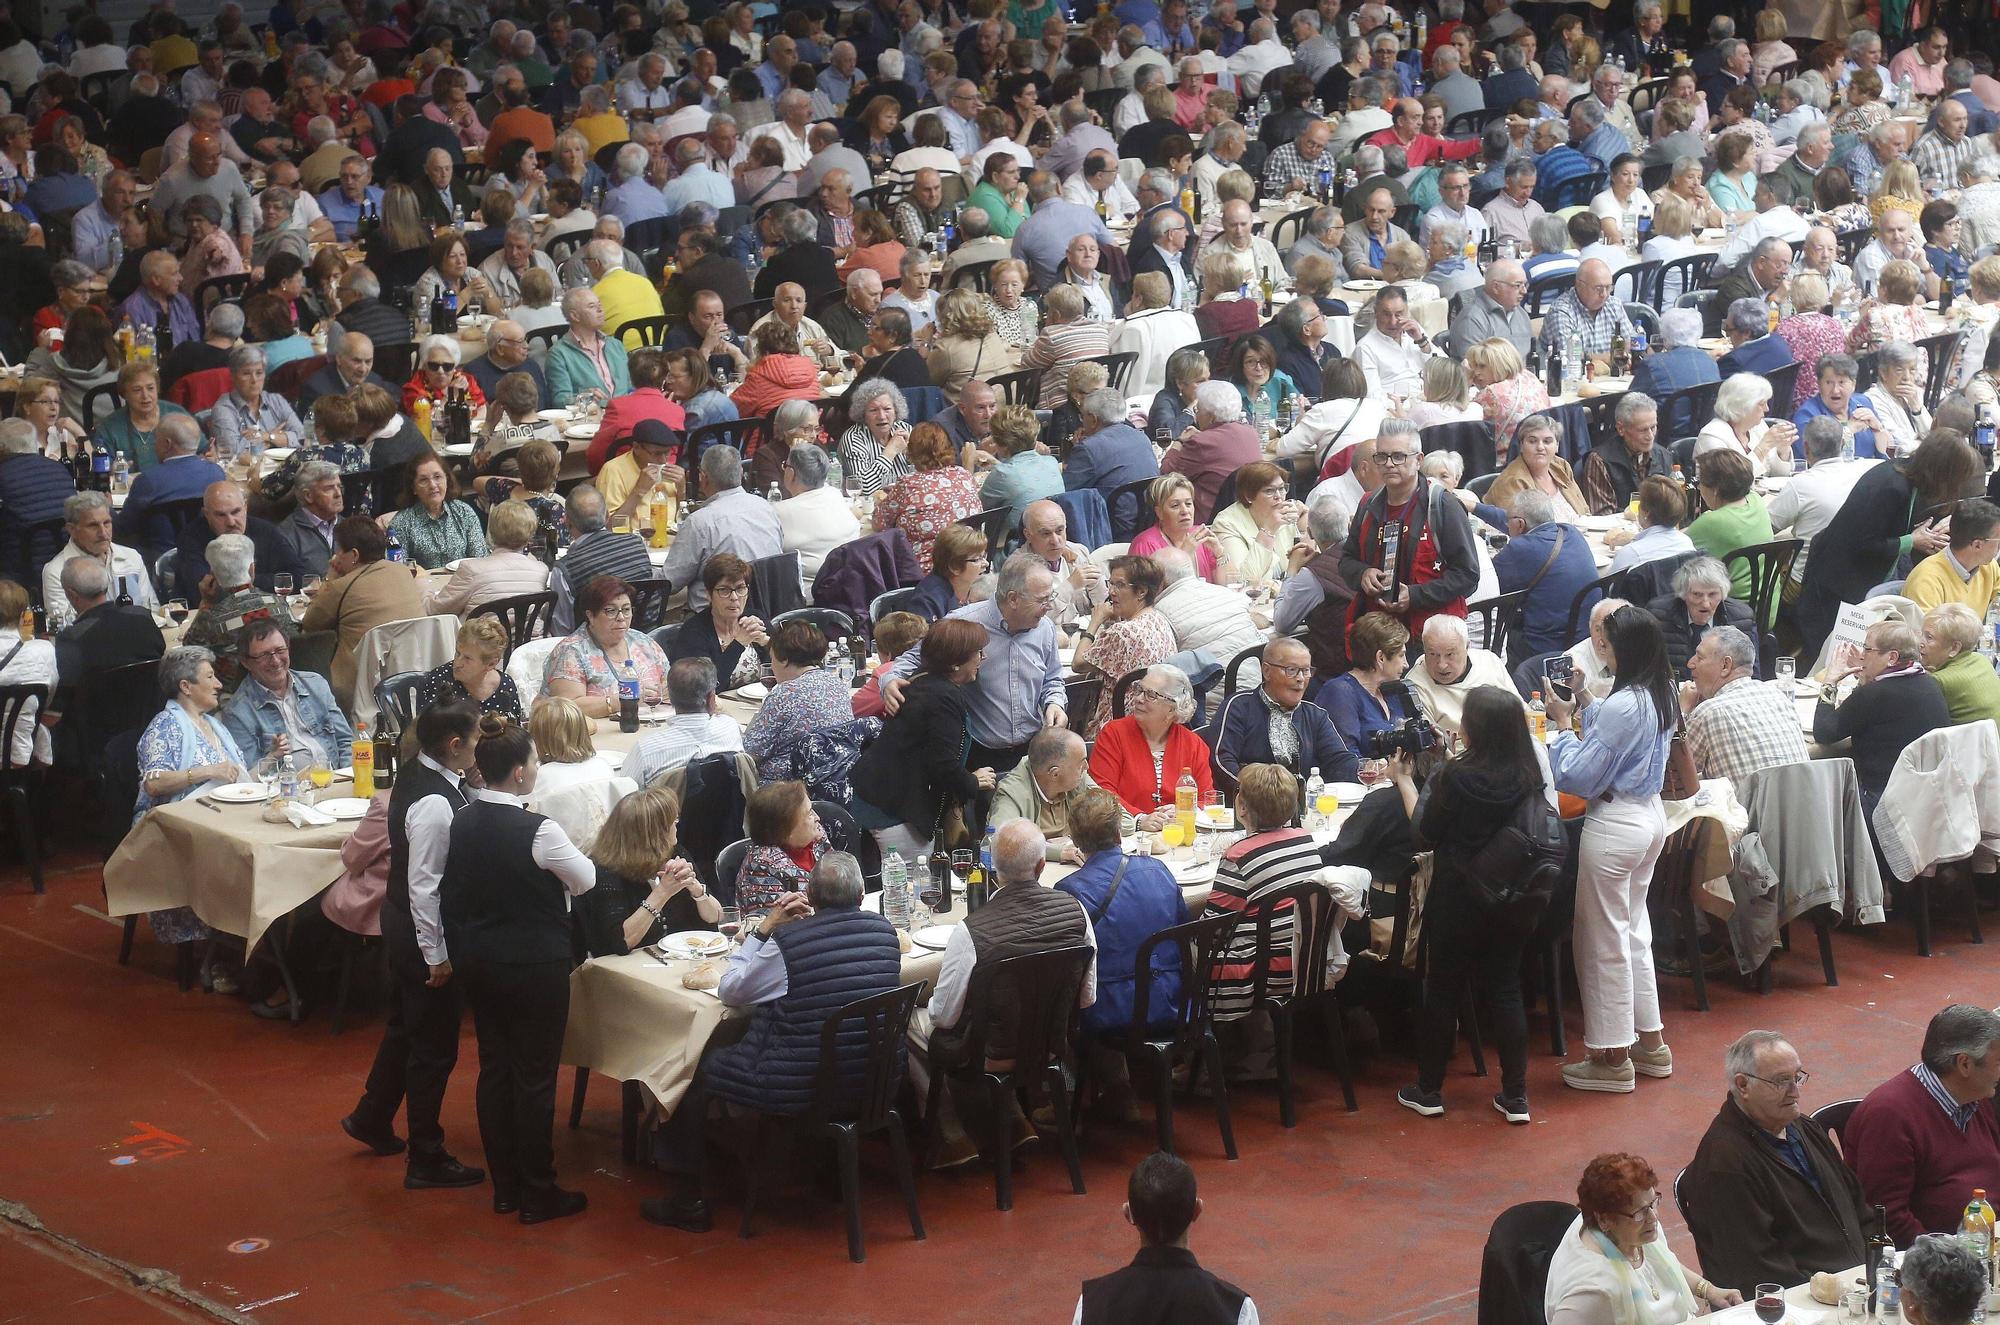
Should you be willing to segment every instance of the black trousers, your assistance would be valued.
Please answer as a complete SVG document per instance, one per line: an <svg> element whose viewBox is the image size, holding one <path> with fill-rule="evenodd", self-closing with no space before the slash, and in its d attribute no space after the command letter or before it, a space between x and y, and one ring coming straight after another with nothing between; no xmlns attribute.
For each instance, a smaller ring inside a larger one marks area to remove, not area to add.
<svg viewBox="0 0 2000 1325"><path fill-rule="evenodd" d="M988 766L994 770L996 777L1004 777L1026 756L1027 744L998 748L987 747L974 740L969 740L965 766L972 769Z"/></svg>
<svg viewBox="0 0 2000 1325"><path fill-rule="evenodd" d="M382 1041L355 1113L357 1123L371 1132L390 1129L399 1106L406 1108L410 1162L422 1162L444 1151L440 1112L448 1081L457 1061L461 1015L461 987L456 977L438 989L427 986L429 972L408 915L385 905L380 916L393 996Z"/></svg>
<svg viewBox="0 0 2000 1325"><path fill-rule="evenodd" d="M1441 895L1435 884L1424 913L1425 972L1424 1003L1419 1023L1418 1088L1426 1092L1440 1092L1457 1039L1457 1019L1466 982L1471 981L1490 1017L1501 1067L1502 1093L1511 1100L1525 1100L1528 1050L1519 965L1533 927L1526 922L1495 917L1477 907L1459 888Z"/></svg>
<svg viewBox="0 0 2000 1325"><path fill-rule="evenodd" d="M492 1175L496 1200L512 1197L528 1208L547 1200L555 1184L552 1143L561 1050L569 1003L570 960L511 963L473 959L454 965L465 984L465 996L474 1021L480 1066L476 1095L477 1115L487 1165Z"/></svg>

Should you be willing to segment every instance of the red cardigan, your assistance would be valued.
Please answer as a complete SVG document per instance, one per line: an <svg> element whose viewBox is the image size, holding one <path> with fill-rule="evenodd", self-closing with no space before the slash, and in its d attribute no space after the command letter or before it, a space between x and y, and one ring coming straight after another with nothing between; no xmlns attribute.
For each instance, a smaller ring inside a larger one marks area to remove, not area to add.
<svg viewBox="0 0 2000 1325"><path fill-rule="evenodd" d="M1962 1134L1919 1080L1907 1069L1871 1092L1857 1108L1841 1134L1842 1150L1861 1184L1867 1201L1886 1208L1889 1232L1899 1247L1908 1247L1920 1233L1956 1231L1973 1188L2000 1191L2000 1122L1993 1099L1981 1100Z"/></svg>
<svg viewBox="0 0 2000 1325"><path fill-rule="evenodd" d="M1213 790L1210 749L1202 737L1180 722L1169 729L1161 770L1162 787L1156 783L1151 751L1134 717L1128 716L1107 722L1097 735L1089 765L1090 776L1099 786L1117 796L1124 808L1133 815L1147 814L1174 803L1175 787L1184 768L1193 774L1200 798Z"/></svg>

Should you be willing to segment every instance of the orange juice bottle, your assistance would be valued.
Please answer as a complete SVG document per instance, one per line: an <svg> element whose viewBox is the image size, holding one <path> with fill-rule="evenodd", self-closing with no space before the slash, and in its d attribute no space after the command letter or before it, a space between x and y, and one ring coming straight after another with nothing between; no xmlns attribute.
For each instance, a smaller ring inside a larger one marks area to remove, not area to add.
<svg viewBox="0 0 2000 1325"><path fill-rule="evenodd" d="M432 407L429 398L420 397L412 408L412 416L420 432L428 442L432 440Z"/></svg>

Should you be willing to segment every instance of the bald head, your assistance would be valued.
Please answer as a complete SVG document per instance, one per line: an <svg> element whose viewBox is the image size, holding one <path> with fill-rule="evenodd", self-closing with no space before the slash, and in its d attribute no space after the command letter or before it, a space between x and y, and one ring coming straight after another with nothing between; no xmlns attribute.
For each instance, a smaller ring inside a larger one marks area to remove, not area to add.
<svg viewBox="0 0 2000 1325"><path fill-rule="evenodd" d="M1588 311L1595 312L1601 309L1610 296L1612 285L1612 274L1608 264L1598 259L1588 259L1578 267L1575 290L1579 301Z"/></svg>
<svg viewBox="0 0 2000 1325"><path fill-rule="evenodd" d="M1489 265L1484 288L1488 295L1502 308L1510 311L1520 305L1527 286L1525 268L1521 262L1511 259L1500 259Z"/></svg>

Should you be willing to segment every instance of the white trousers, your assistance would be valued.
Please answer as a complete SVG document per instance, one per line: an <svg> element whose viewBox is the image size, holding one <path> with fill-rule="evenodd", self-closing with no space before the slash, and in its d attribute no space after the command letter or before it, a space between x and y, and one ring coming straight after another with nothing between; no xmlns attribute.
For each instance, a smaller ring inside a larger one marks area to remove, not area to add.
<svg viewBox="0 0 2000 1325"><path fill-rule="evenodd" d="M1622 798L1591 802L1582 832L1573 929L1574 954L1584 1015L1586 1047L1596 1050L1621 1049L1634 1043L1638 1034L1663 1029L1652 957L1652 934L1646 898L1667 831L1659 798Z"/></svg>

